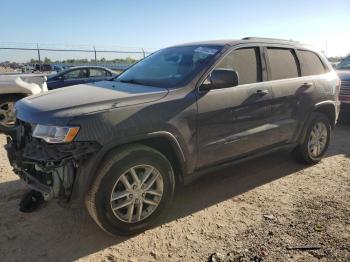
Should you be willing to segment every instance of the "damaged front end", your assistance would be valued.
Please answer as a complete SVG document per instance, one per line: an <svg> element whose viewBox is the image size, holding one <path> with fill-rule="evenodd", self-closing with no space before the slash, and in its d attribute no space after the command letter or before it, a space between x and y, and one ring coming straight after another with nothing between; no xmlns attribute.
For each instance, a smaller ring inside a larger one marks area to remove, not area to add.
<svg viewBox="0 0 350 262"><path fill-rule="evenodd" d="M33 189L42 193L46 201L56 198L63 200L69 200L72 192L78 169L90 156L98 151L102 147L96 142L82 142L74 141L67 143L48 143L42 139L33 137L32 135L35 125L30 124L17 119L16 126L7 132L7 144L5 145L10 163L15 173L29 185Z"/></svg>

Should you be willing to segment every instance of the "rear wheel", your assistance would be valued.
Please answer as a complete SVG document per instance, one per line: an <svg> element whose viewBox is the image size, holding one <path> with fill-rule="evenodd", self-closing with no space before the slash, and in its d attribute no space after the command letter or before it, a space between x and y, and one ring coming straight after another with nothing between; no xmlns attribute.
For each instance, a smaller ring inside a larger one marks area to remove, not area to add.
<svg viewBox="0 0 350 262"><path fill-rule="evenodd" d="M310 123L307 130L305 138L302 144L295 148L293 152L293 156L300 162L308 164L318 163L324 155L329 145L331 132L331 128L330 121L327 116L321 113L316 112L312 114Z"/></svg>
<svg viewBox="0 0 350 262"><path fill-rule="evenodd" d="M149 147L141 145L131 145L117 150L113 153L109 155L102 165L92 186L86 197L86 206L91 216L102 229L113 234L135 234L153 226L161 219L167 206L169 206L174 194L175 181L172 167L169 161L159 152Z"/></svg>

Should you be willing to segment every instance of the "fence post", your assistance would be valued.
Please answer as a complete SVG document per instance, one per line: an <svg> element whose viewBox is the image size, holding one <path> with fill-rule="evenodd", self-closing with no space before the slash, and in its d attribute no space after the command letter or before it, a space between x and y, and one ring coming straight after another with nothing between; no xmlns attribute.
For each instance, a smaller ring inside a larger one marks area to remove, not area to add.
<svg viewBox="0 0 350 262"><path fill-rule="evenodd" d="M39 46L37 43L37 47L38 59L40 70L41 71L42 70L42 66L40 52Z"/></svg>
<svg viewBox="0 0 350 262"><path fill-rule="evenodd" d="M97 55L96 50L94 45L93 47L94 51L95 62L97 65Z"/></svg>
<svg viewBox="0 0 350 262"><path fill-rule="evenodd" d="M145 52L143 48L141 48L143 54L143 58L145 58Z"/></svg>

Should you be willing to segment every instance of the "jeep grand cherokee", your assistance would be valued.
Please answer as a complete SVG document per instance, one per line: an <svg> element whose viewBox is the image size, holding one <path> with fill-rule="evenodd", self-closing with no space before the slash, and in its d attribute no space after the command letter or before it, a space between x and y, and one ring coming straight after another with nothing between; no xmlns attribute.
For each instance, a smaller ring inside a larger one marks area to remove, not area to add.
<svg viewBox="0 0 350 262"><path fill-rule="evenodd" d="M16 103L16 125L9 133L6 147L9 159L14 171L47 200L58 198L79 207L84 202L91 216L101 228L114 234L134 234L152 226L164 215L173 197L176 186L189 182L201 175L236 162L279 149L288 148L297 160L310 164L317 163L324 156L330 140L331 129L335 126L339 108L339 79L323 55L307 46L292 41L258 38L245 38L241 40L203 42L180 45L163 49L142 60L113 80L69 87L26 98Z"/></svg>

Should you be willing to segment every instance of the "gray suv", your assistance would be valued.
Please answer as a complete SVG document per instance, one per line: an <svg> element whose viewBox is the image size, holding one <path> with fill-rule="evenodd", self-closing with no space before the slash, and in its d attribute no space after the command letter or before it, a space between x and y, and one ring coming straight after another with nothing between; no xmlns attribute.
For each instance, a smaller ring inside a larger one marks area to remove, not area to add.
<svg viewBox="0 0 350 262"><path fill-rule="evenodd" d="M115 234L134 234L152 226L164 215L173 198L176 186L187 183L204 174L242 160L281 149L289 149L297 160L309 164L317 163L324 155L329 145L331 130L336 124L339 108L338 98L340 81L330 65L323 55L307 46L291 41L261 38L245 38L241 40L201 42L179 45L163 49L145 58L113 80L73 86L25 98L16 103L16 126L8 132L8 142L6 146L9 160L15 171L40 196L47 201L55 198L79 208L84 202L90 215L103 230Z"/></svg>

